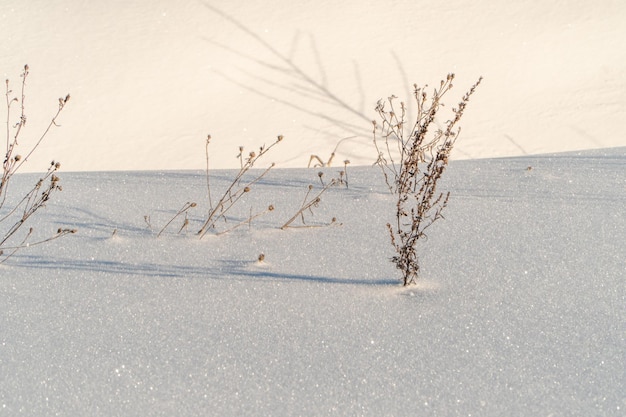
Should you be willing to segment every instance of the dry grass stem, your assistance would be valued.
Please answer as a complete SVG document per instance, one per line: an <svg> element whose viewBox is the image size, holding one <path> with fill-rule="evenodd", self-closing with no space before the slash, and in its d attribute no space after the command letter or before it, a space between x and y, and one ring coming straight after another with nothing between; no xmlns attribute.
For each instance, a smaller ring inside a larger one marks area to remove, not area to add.
<svg viewBox="0 0 626 417"><path fill-rule="evenodd" d="M207 137L205 144L206 167L206 176L207 192L209 207L209 213L213 210L212 203L210 184L210 180L209 171L210 167L209 160L209 146L211 138L211 137L210 133Z"/></svg>
<svg viewBox="0 0 626 417"><path fill-rule="evenodd" d="M183 206L165 225L159 232L157 235L157 238L161 236L161 235L165 230L175 219L184 214L185 214L185 219L178 233L179 233L187 226L189 222L187 218L187 213L189 209L196 207L196 202L186 202ZM147 216L144 216L145 220Z"/></svg>
<svg viewBox="0 0 626 417"><path fill-rule="evenodd" d="M149 230L153 230L152 224L151 223L151 219L149 215L144 215L144 221L146 224Z"/></svg>
<svg viewBox="0 0 626 417"><path fill-rule="evenodd" d="M269 205L266 209L254 214L251 213L246 219L225 230L218 232L217 235L222 235L230 232L238 228L243 225L247 224L250 226L253 220L266 214L274 210L274 205Z"/></svg>
<svg viewBox="0 0 626 417"><path fill-rule="evenodd" d="M0 264L4 263L8 259L15 254L18 250L35 246L47 243L66 235L71 234L77 233L77 229L63 229L59 228L56 233L49 237L35 242L27 242L30 237L35 230L31 227L26 235L18 245L14 246L4 247L0 251ZM12 251L7 254L3 251L7 250Z"/></svg>
<svg viewBox="0 0 626 417"><path fill-rule="evenodd" d="M293 216L279 228L283 230L287 228L304 227L318 227L331 225L336 223L336 219L334 217L329 224L321 225L307 225L305 221L304 214L307 210L313 215L312 208L318 206L321 201L321 196L331 187L337 184L338 180L334 179L327 184L316 194L310 198L308 197L313 189L313 185L309 185L303 201L300 207ZM301 219L302 225L300 226L292 226L292 223L299 218Z"/></svg>
<svg viewBox="0 0 626 417"><path fill-rule="evenodd" d="M346 137L338 141L327 162L325 162L317 155L311 155L309 160L308 167L310 168L313 161L317 161L313 166L314 168L321 167L330 167L332 163L340 144L344 141L347 140L356 138L358 136L352 136Z"/></svg>

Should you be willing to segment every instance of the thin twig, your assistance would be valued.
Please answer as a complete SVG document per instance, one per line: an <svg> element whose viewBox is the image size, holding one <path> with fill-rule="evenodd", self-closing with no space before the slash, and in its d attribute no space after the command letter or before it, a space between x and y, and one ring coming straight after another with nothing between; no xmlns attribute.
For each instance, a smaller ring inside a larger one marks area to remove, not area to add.
<svg viewBox="0 0 626 417"><path fill-rule="evenodd" d="M293 226L289 226L299 217L303 218L301 219L304 224L304 218L303 214L306 210L318 205L320 203L322 194L326 192L329 188L333 186L338 182L335 178L324 187L313 197L307 201L307 198L312 189L312 186L309 186L303 202L301 206L295 214L280 227L281 230Z"/></svg>

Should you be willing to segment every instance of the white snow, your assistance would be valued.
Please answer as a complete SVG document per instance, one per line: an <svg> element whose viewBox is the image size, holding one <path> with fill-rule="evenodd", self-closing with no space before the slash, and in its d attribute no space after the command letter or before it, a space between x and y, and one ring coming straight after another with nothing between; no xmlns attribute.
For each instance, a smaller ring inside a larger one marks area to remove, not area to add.
<svg viewBox="0 0 626 417"><path fill-rule="evenodd" d="M521 0L514 3L487 0L438 2L382 0L327 1L323 0L290 2L283 0L234 2L201 0L151 0L92 2L32 0L8 0L0 13L0 52L3 74L17 86L20 70L26 63L32 68L27 94L30 129L47 123L59 97L71 93L72 99L60 121L62 125L34 158L29 170L45 169L51 154L62 163L65 171L195 169L204 168L204 139L209 133L225 147L216 150L215 169L237 166L231 150L239 145L256 146L281 134L292 139L276 162L282 167L305 167L312 153L327 158L341 138L357 136L340 144L337 157L361 164L372 163L371 126L376 101L394 94L409 103L413 83L435 85L451 71L457 74L454 93L447 102L451 107L482 74L485 78L466 115L463 134L455 156L462 158L479 158L626 146L622 132L626 83L626 3L612 0L552 2Z"/></svg>
<svg viewBox="0 0 626 417"><path fill-rule="evenodd" d="M32 220L35 241L65 227L79 230L49 244L24 248L0 266L0 415L137 416L205 415L520 416L624 416L626 407L626 244L626 142L623 131L625 111L626 7L619 2L507 2L285 1L246 2L164 1L8 1L0 11L0 52L4 72L15 92L23 64L31 66L26 101L28 124L22 147L49 121L59 96L73 95L56 128L28 162L30 172L15 176L10 198L19 199L53 158L62 162L61 191ZM468 106L455 156L439 187L452 192L449 206L420 247L422 276L417 286L403 288L389 259L394 253L384 224L392 219L394 202L373 162L369 121L377 100L393 94L406 99L412 82L434 84L452 70L457 76L450 107L481 74L485 79ZM214 196L230 182L238 163L237 146L251 150L283 133L285 138L257 167L278 163L236 206L223 230L272 204L273 211L227 234L195 236L207 212L204 144L211 132L211 189ZM354 137L341 143L333 167L320 169L328 182L349 158L349 186L328 189L319 206L305 216L308 225L322 225L337 217L333 227L278 229L298 209L310 183L319 189L318 169L305 169L311 153L327 159L340 138ZM157 239L157 233L186 202L194 202L189 229L179 235L180 217Z"/></svg>
<svg viewBox="0 0 626 417"><path fill-rule="evenodd" d="M233 233L199 239L191 232L198 230L207 207L203 172L68 173L62 179L65 188L37 219L41 230L77 226L79 232L49 245L24 249L2 266L0 285L3 313L0 319L0 408L5 414L48 415L483 415L623 415L626 404L624 366L626 288L623 239L626 229L623 207L626 202L626 148L542 156L452 162L444 185L453 193L445 219L434 226L422 252L423 279L416 287L402 288L388 258L393 254L384 225L392 213L393 202L376 168L349 169L350 188L330 188L308 221L318 225L335 216L342 226L312 229L277 229L297 209L309 183L317 183L317 170L277 169L252 190L233 215L240 219L272 203L276 210ZM180 220L157 239L156 232L187 201L196 201L188 236L176 234ZM234 171L215 171L212 190L223 189ZM149 230L142 216L149 215L154 231Z"/></svg>

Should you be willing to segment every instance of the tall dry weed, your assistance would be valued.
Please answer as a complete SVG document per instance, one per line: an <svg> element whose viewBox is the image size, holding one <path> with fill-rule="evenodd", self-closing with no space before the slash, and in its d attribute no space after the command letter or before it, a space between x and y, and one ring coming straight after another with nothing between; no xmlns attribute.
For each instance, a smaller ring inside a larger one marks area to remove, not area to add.
<svg viewBox="0 0 626 417"><path fill-rule="evenodd" d="M391 260L402 273L402 281L405 286L416 282L420 273L420 267L417 244L426 237L426 230L443 217L442 213L448 202L451 193L437 191L438 182L449 163L451 152L460 134L459 122L463 115L469 99L482 80L482 76L462 98L457 107L452 109L453 116L446 121L443 128L436 128L436 118L444 105L442 99L453 87L454 74L449 74L429 96L427 90L428 86L420 87L414 84L414 96L417 106L416 118L409 130L405 104L401 102L398 110L395 96L390 97L385 101L380 100L375 108L382 122L380 125L374 120L374 144L378 153L377 164L381 169L385 180L391 192L395 197L395 222L387 224L391 242L397 254Z"/></svg>

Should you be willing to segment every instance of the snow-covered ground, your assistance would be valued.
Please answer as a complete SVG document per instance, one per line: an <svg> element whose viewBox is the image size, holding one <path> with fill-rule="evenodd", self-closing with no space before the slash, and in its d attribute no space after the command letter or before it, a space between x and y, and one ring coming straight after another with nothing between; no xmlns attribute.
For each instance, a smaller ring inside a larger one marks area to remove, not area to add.
<svg viewBox="0 0 626 417"><path fill-rule="evenodd" d="M548 416L623 416L626 412L626 243L626 141L623 128L626 117L626 6L623 2L465 1L257 1L253 2L144 0L103 2L7 0L0 10L1 68L16 96L24 63L31 67L26 94L27 124L19 146L26 150L55 112L58 97L72 96L58 123L10 186L9 204L22 196L53 159L61 162L61 191L33 219L34 241L61 228L77 228L77 233L44 245L24 249L0 265L0 416L26 415L111 416L179 415ZM436 85L450 71L458 76L447 104L451 108L480 75L485 77L462 119L463 130L440 188L452 191L449 207L421 247L423 275L417 286L403 289L389 257L393 255L385 226L393 212L393 201L373 161L370 120L377 100L395 94L410 104L411 83ZM273 204L275 210L230 233L198 239L195 235L207 213L205 139L211 133L211 189L214 196L229 184L239 145L251 150L283 133L285 138L258 167L278 163L237 205L224 229ZM331 227L278 229L298 209L310 183L319 189L318 169L305 169L312 153L326 160L342 138L333 167L322 169L328 182L348 158L349 187L329 188L306 222ZM178 235L181 216L158 238L159 231L187 201L198 205L189 211L189 228Z"/></svg>
<svg viewBox="0 0 626 417"><path fill-rule="evenodd" d="M5 0L0 11L0 71L17 86L21 67L29 63L31 70L27 108L31 130L47 122L60 96L70 93L73 97L53 137L33 159L31 170L45 169L51 154L69 171L193 169L204 168L204 139L208 133L228 145L217 151L216 168L237 166L231 150L238 145L252 146L281 134L292 139L276 162L283 167L305 167L312 153L327 158L341 138L357 136L340 144L337 157L365 164L372 163L371 126L376 101L394 94L409 103L412 83L435 85L451 71L458 76L448 104L452 106L481 74L485 79L465 118L463 140L459 145L455 157L476 158L530 154L626 145L623 134L626 82L626 3L612 0L547 2L538 0L503 1L481 0L474 1L320 0L287 1L135 0L88 1Z"/></svg>
<svg viewBox="0 0 626 417"><path fill-rule="evenodd" d="M384 225L394 205L378 170L372 167L349 168L349 186L329 189L307 224L324 224L334 216L341 225L322 228L278 230L300 205L309 184L318 184L317 170L279 169L272 171L239 204L232 217L243 219L273 203L276 210L226 235L194 236L207 209L205 175L201 172L70 173L62 176L64 189L40 216L38 230L78 227L78 234L20 252L0 267L0 415L276 415L353 415L374 416L431 415L563 415L623 416L626 409L625 348L626 304L625 254L626 148L517 158L452 162L444 185L453 193L445 218L435 225L422 251L423 276L418 286L401 288L396 271L387 259L393 254ZM157 239L157 232L187 200L199 203L190 213L189 233L178 235L180 218ZM215 171L211 179L214 194L225 188L234 171ZM337 172L333 167L324 172L327 179ZM151 231L143 217L150 216Z"/></svg>

